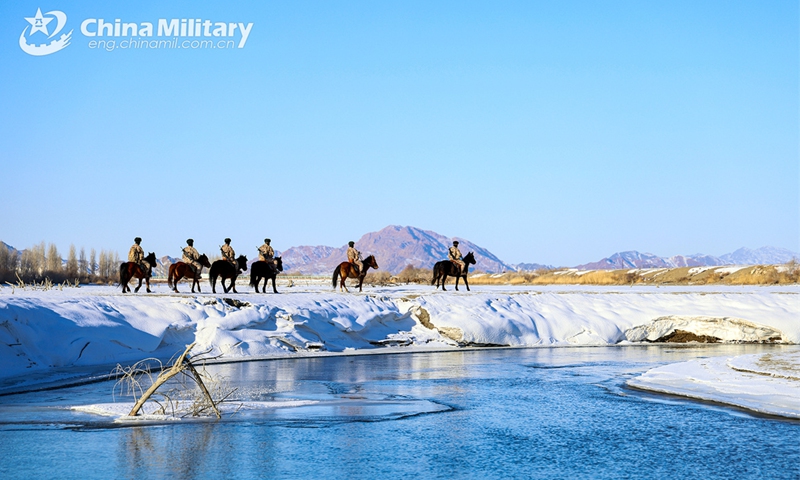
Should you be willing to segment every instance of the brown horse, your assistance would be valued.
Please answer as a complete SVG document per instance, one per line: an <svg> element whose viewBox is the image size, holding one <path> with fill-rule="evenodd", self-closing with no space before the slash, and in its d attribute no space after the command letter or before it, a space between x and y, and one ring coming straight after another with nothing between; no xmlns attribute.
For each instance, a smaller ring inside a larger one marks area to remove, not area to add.
<svg viewBox="0 0 800 480"><path fill-rule="evenodd" d="M218 277L225 293L227 293L232 289L233 293L238 293L235 288L237 276L243 271L247 269L247 257L241 254L236 260L238 265L234 266L226 260L216 260L211 266L209 272L209 281L212 287L212 292L216 293L215 289L216 281ZM224 280L229 278L230 282L228 287L225 286Z"/></svg>
<svg viewBox="0 0 800 480"><path fill-rule="evenodd" d="M443 291L446 291L445 284L448 275L456 277L455 289L458 290L458 286L459 278L463 278L468 291L470 290L467 279L468 270L470 264L475 265L476 261L472 252L470 252L462 258L465 263L463 271L459 275L457 266L451 260L446 260L438 262L434 265L433 272L433 278L431 284L432 285L436 284L437 290L441 279L441 286Z"/></svg>
<svg viewBox="0 0 800 480"><path fill-rule="evenodd" d="M199 281L201 277L202 267L211 268L208 258L204 253L196 260L201 264L201 268L195 273L191 265L179 261L169 266L168 284L173 290L174 292L179 293L177 289L177 283L183 278L192 279L192 293L194 293L195 284L198 289L198 293L201 293Z"/></svg>
<svg viewBox="0 0 800 480"><path fill-rule="evenodd" d="M259 284L262 278L265 279L261 293L266 293L266 287L269 280L271 279L274 293L279 293L276 288L276 277L278 273L283 271L282 257L274 257L274 263L268 263L264 261L258 261L253 263L251 267L251 276L250 285L255 287L255 292L259 294Z"/></svg>
<svg viewBox="0 0 800 480"><path fill-rule="evenodd" d="M359 278L358 288L361 293L364 279L369 268L377 269L379 268L376 260L374 256L370 255L363 260L363 268L361 272L357 274L356 269L352 263L348 262L343 262L337 266L333 273L332 280L333 289L335 289L338 277L341 277L340 284L340 291L349 291L346 286L345 282L347 278Z"/></svg>
<svg viewBox="0 0 800 480"><path fill-rule="evenodd" d="M151 266L146 272L137 264L133 262L123 262L120 266L120 284L122 287L122 292L125 293L130 292L129 281L134 277L140 279L138 284L133 293L137 293L142 285L142 280L146 280L146 288L148 293L151 293L149 281L152 269L156 264L156 255L151 251L144 259Z"/></svg>

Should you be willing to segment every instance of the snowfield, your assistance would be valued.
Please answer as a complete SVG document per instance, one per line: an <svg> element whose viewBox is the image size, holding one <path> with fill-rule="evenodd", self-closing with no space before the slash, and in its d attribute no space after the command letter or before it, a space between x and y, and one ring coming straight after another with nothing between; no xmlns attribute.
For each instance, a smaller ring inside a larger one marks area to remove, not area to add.
<svg viewBox="0 0 800 480"><path fill-rule="evenodd" d="M209 351L224 361L281 357L370 352L392 352L454 349L475 346L552 346L626 344L656 339L677 329L717 337L725 341L800 343L800 288L796 286L768 287L595 287L585 286L515 287L476 287L470 292L442 292L426 286L366 287L364 294L342 294L320 286L279 286L282 294L173 294L163 285L157 285L154 293L125 294L113 287L89 287L43 290L0 288L0 391L51 380L55 370L66 376L85 367L127 364L149 357L166 360L192 342L197 342L194 352Z"/></svg>

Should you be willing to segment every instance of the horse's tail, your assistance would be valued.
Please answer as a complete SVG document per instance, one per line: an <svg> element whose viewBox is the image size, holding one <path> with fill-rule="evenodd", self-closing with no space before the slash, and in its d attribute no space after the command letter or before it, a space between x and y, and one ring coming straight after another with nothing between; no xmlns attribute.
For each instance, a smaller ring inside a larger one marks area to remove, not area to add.
<svg viewBox="0 0 800 480"><path fill-rule="evenodd" d="M332 286L335 290L338 278L340 274L340 271L341 267L337 265L333 273L332 280Z"/></svg>
<svg viewBox="0 0 800 480"><path fill-rule="evenodd" d="M168 275L168 286L173 289L173 279L175 274L175 270L176 264L172 264L169 266Z"/></svg>
<svg viewBox="0 0 800 480"><path fill-rule="evenodd" d="M127 267L125 263L121 263L120 268L120 285L123 289L123 292L127 283Z"/></svg>
<svg viewBox="0 0 800 480"><path fill-rule="evenodd" d="M431 285L434 285L440 275L440 265L441 264L437 263L434 265L433 272L433 276L431 281Z"/></svg>
<svg viewBox="0 0 800 480"><path fill-rule="evenodd" d="M219 274L216 268L212 265L212 268L209 269L209 282L212 286L213 287L215 285L217 278Z"/></svg>
<svg viewBox="0 0 800 480"><path fill-rule="evenodd" d="M256 271L257 269L255 262L250 268L251 269L250 280L250 286L255 286L257 277Z"/></svg>

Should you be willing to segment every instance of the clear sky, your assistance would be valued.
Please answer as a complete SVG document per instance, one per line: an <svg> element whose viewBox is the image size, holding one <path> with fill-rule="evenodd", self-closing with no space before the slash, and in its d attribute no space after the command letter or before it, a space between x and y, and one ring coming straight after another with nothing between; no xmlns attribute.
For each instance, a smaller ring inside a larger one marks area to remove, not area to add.
<svg viewBox="0 0 800 480"><path fill-rule="evenodd" d="M224 237L231 236L238 253L253 253L266 235L279 251L295 245L339 245L391 224L410 225L468 239L489 249L505 261L571 265L597 260L617 251L636 250L663 255L702 253L720 255L742 247L778 246L800 252L799 67L798 2L788 1L592 1L204 2L41 1L0 2L0 177L3 205L0 209L0 239L20 249L47 240L64 252L71 245L126 252L134 236L142 236L144 250L176 256L188 236L202 252L216 255ZM87 19L143 23L175 18L253 24L243 48L239 29L234 31L232 48L91 48L90 41L132 38L85 36L80 25ZM44 45L73 29L70 46L46 56L31 56L20 47L20 36L28 26L24 42ZM48 34L31 29L38 8L50 20ZM58 21L53 10L64 11L67 24L58 36L48 39Z"/></svg>

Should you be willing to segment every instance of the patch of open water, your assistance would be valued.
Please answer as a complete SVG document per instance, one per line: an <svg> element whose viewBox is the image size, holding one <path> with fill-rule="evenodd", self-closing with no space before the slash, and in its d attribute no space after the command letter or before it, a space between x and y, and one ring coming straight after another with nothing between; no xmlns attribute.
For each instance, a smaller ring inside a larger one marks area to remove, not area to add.
<svg viewBox="0 0 800 480"><path fill-rule="evenodd" d="M208 369L227 377L242 401L310 400L317 403L284 408L245 410L219 421L187 421L135 426L115 424L111 418L68 410L67 406L111 402L112 381L46 391L0 397L0 477L5 478L385 478L800 478L800 422L763 417L731 408L642 393L624 388L625 380L658 365L709 356L745 354L799 347L743 345L501 349L409 354L293 359L215 365Z"/></svg>

